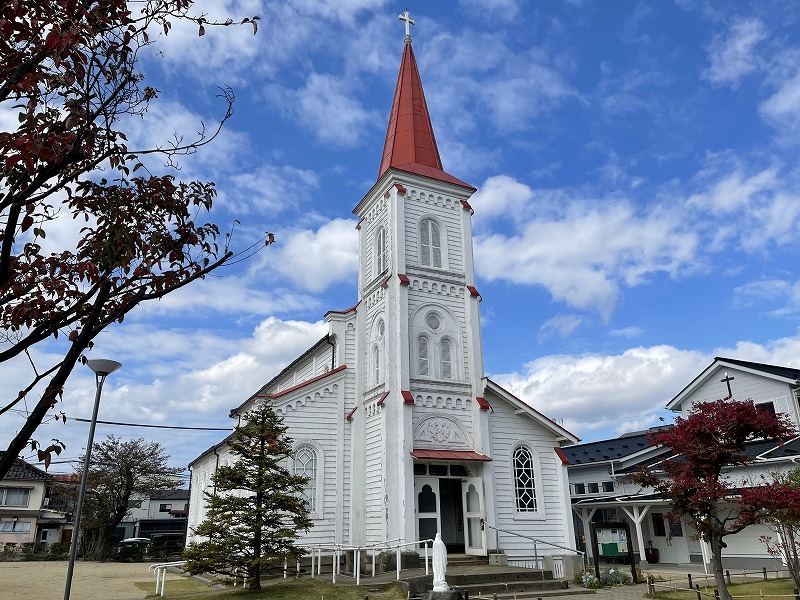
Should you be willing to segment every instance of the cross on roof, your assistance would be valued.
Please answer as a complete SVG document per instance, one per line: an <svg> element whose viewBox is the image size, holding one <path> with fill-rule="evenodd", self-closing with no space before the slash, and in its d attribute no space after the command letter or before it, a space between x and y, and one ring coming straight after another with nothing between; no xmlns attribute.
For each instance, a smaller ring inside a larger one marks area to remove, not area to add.
<svg viewBox="0 0 800 600"><path fill-rule="evenodd" d="M726 383L727 387L728 395L729 398L732 398L732 392L731 388L730 381L734 380L735 378L728 375L728 372L725 372L725 378L724 378L720 380L721 382Z"/></svg>
<svg viewBox="0 0 800 600"><path fill-rule="evenodd" d="M409 18L409 12L406 7L405 12L399 16L399 20L405 21L405 33L406 31L405 40L407 43L411 41L410 32L410 25L414 25L415 21Z"/></svg>

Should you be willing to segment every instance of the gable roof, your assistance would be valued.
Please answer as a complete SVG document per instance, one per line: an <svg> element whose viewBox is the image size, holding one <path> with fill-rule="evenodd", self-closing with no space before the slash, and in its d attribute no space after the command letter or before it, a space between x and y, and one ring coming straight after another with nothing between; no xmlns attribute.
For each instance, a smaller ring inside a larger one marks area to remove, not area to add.
<svg viewBox="0 0 800 600"><path fill-rule="evenodd" d="M391 168L468 188L475 192L474 187L444 172L435 138L419 73L410 40L406 40L393 102L391 110L378 178L379 179Z"/></svg>
<svg viewBox="0 0 800 600"><path fill-rule="evenodd" d="M46 481L52 478L48 473L34 466L17 457L3 480L42 480ZM4 451L0 451L0 458L7 453Z"/></svg>
<svg viewBox="0 0 800 600"><path fill-rule="evenodd" d="M484 389L492 392L498 397L515 407L517 411L525 414L557 436L558 441L562 441L572 444L577 443L580 439L551 419L545 416L489 378L483 378L485 384Z"/></svg>
<svg viewBox="0 0 800 600"><path fill-rule="evenodd" d="M651 447L645 431L638 434L612 439L564 447L562 450L569 460L570 465L604 462L611 460L620 460Z"/></svg>
<svg viewBox="0 0 800 600"><path fill-rule="evenodd" d="M714 361L701 373L686 386L674 397L667 403L666 408L675 411L679 410L684 400L708 380L719 367L735 368L749 373L756 374L791 385L797 385L800 378L800 369L747 361L723 357L715 357Z"/></svg>
<svg viewBox="0 0 800 600"><path fill-rule="evenodd" d="M190 497L190 493L188 489L171 489L169 490L160 490L156 491L151 494L151 500L188 500Z"/></svg>

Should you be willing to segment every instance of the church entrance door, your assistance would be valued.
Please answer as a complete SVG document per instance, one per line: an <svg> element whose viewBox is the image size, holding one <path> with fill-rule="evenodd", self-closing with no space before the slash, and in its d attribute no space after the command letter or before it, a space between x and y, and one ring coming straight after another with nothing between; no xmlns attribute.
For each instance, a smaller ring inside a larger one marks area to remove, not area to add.
<svg viewBox="0 0 800 600"><path fill-rule="evenodd" d="M434 539L436 534L440 529L439 517L440 511L439 486L438 478L430 477L417 477L415 480L415 499L418 528L418 540Z"/></svg>
<svg viewBox="0 0 800 600"><path fill-rule="evenodd" d="M464 522L466 533L465 553L475 555L486 555L485 531L482 525L484 517L484 504L481 478L470 478L461 481L461 488L463 496L462 502L464 509Z"/></svg>

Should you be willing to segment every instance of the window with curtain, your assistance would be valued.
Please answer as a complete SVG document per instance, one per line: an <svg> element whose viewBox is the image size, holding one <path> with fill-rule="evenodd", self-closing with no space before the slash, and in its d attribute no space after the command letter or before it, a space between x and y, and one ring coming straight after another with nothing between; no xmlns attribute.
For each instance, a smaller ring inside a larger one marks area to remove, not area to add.
<svg viewBox="0 0 800 600"><path fill-rule="evenodd" d="M537 510L535 483L535 477L533 456L530 450L523 446L516 448L513 454L513 472L515 484L516 508L518 512L533 512Z"/></svg>
<svg viewBox="0 0 800 600"><path fill-rule="evenodd" d="M303 495L308 503L309 510L313 512L316 508L317 472L317 454L315 448L305 445L299 447L296 452L294 460L294 475L307 477L307 481L303 489Z"/></svg>
<svg viewBox="0 0 800 600"><path fill-rule="evenodd" d="M425 219L420 224L420 265L442 268L441 243L440 229L438 224L431 219Z"/></svg>

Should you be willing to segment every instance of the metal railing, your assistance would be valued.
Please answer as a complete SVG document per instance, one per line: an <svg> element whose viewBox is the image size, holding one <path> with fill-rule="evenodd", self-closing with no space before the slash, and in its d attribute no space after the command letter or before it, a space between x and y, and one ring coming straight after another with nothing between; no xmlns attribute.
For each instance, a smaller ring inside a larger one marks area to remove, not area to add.
<svg viewBox="0 0 800 600"><path fill-rule="evenodd" d="M403 537L364 545L351 545L335 543L308 545L300 546L309 551L311 559L311 578L322 574L322 554L330 554L332 558L332 583L336 584L336 576L340 573L341 557L345 552L353 552L354 571L353 575L356 581L356 585L360 585L361 575L361 560L362 552L371 552L371 577L376 577L376 557L379 552L394 550L396 563L396 579L399 580L402 567L402 549L408 547L416 547L421 544L424 546L424 554L425 576L430 572L429 548L428 544L434 541L430 539L407 542ZM288 577L288 564L284 562L284 578ZM296 571L300 573L300 561L296 562Z"/></svg>
<svg viewBox="0 0 800 600"><path fill-rule="evenodd" d="M584 564L586 564L586 553L577 549L565 546L537 538L498 528L484 521L484 526L496 532L496 548L499 552L499 533L511 535L529 540L533 542L533 561L534 566L530 568L542 569L538 549L538 545L541 544L561 549L583 557ZM563 560L559 562L558 557L553 556L553 560L554 564L553 575L559 578L563 578L564 574L563 569ZM521 562L525 563L531 561L519 560L515 562ZM525 564L515 565L516 566L526 566Z"/></svg>
<svg viewBox="0 0 800 600"><path fill-rule="evenodd" d="M166 569L170 567L177 567L185 565L187 561L177 561L173 562L149 565L148 572L152 573L155 572L156 576L156 584L155 593L158 595L163 597L165 593Z"/></svg>

